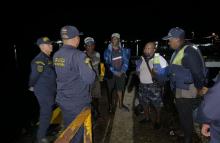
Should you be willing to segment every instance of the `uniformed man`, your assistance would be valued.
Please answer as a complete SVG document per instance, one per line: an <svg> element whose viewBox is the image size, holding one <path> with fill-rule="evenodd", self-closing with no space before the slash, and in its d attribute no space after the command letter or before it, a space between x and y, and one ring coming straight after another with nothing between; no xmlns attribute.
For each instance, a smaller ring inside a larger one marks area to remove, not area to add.
<svg viewBox="0 0 220 143"><path fill-rule="evenodd" d="M40 106L40 110L39 127L37 134L37 139L39 143L46 143L48 142L46 138L46 133L49 126L52 112L52 108L55 103L56 87L56 76L52 61L53 60L49 57L53 49L51 42L48 37L42 37L44 38L39 38L37 41L37 45L38 45L41 51L32 61L31 64L31 71L30 78L29 82L30 90L34 92Z"/></svg>
<svg viewBox="0 0 220 143"><path fill-rule="evenodd" d="M63 41L63 45L55 54L53 59L57 76L57 95L56 100L61 109L64 120L64 126L67 127L85 107L90 107L91 98L89 93L90 85L94 82L95 78L95 73L92 68L90 64L90 60L85 53L77 49L79 45L80 41L79 32L77 28L73 26L65 26L61 28L61 37ZM80 128L75 136L71 142L77 143L81 141L83 136L83 128Z"/></svg>
<svg viewBox="0 0 220 143"><path fill-rule="evenodd" d="M220 87L220 71L216 80L215 85L211 88L209 90L204 88L204 100L201 104L198 110L198 117L197 115L198 120L199 120L203 119L202 123L203 123L201 132L204 136L208 137L211 136L211 138L210 143L220 143L220 112L219 108L215 108L219 106L220 100L220 93L219 95Z"/></svg>
<svg viewBox="0 0 220 143"><path fill-rule="evenodd" d="M99 70L100 62L100 56L99 52L95 51L95 42L94 38L90 37L86 37L84 40L85 47L86 51L85 51L87 56L90 58L91 58L91 63L96 74L96 78L94 83L91 86L92 105L94 110L93 109L94 114L94 118L97 119L99 116L100 118L99 105L99 98L101 97L101 93L100 78Z"/></svg>
<svg viewBox="0 0 220 143"><path fill-rule="evenodd" d="M175 50L170 61L169 72L169 76L171 84L171 88L172 88L175 94L176 98L175 100L177 109L178 110L180 122L184 133L184 143L191 143L192 141L193 123L193 102L197 95L202 95L202 90L205 84L205 64L204 64L202 56L198 48L195 47L191 44L187 44L184 42L185 34L184 30L178 27L175 27L170 30L167 36L162 39L165 40L169 40L169 44L171 48Z"/></svg>

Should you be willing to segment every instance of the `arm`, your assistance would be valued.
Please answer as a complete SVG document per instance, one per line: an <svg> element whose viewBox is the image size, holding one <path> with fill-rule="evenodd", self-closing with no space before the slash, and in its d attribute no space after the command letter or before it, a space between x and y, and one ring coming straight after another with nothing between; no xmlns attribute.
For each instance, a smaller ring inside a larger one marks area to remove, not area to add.
<svg viewBox="0 0 220 143"><path fill-rule="evenodd" d="M205 123L211 123L211 122L216 120L220 120L220 110L215 110L218 106L220 102L220 96L219 92L220 88L220 79L212 88L208 90L207 94L204 96L204 100L203 101L200 105L197 116L198 120L203 120L200 122Z"/></svg>
<svg viewBox="0 0 220 143"><path fill-rule="evenodd" d="M45 63L42 61L33 61L31 64L31 72L29 81L29 85L30 87L34 87L34 86L39 78L41 74L44 70Z"/></svg>
<svg viewBox="0 0 220 143"><path fill-rule="evenodd" d="M91 63L89 60L90 60L84 53L80 53L78 56L78 66L81 78L82 78L84 82L88 84L92 84L94 82L95 78L96 74L95 76L95 73L92 68Z"/></svg>
<svg viewBox="0 0 220 143"><path fill-rule="evenodd" d="M123 54L123 58L122 56L123 60L122 71L122 73L126 73L126 72L128 69L129 65L130 53L130 49L124 49Z"/></svg>
<svg viewBox="0 0 220 143"><path fill-rule="evenodd" d="M193 48L189 47L185 49L185 55L183 61L183 66L186 66L184 67L189 68L192 74L193 80L194 80L194 84L197 89L202 89L203 85L204 87L205 81L205 76L203 72L204 68L203 70L203 61L202 61L200 56L199 53Z"/></svg>
<svg viewBox="0 0 220 143"><path fill-rule="evenodd" d="M115 75L119 73L119 72L116 71L111 65L111 60L109 54L110 56L110 52L107 48L104 52L104 57L105 63L107 67L107 69L108 67L110 71Z"/></svg>
<svg viewBox="0 0 220 143"><path fill-rule="evenodd" d="M139 77L140 72L140 68L142 61L142 59L137 60L135 61L136 67L136 73Z"/></svg>
<svg viewBox="0 0 220 143"><path fill-rule="evenodd" d="M95 61L92 61L92 65L95 66L99 64L100 64L100 55L97 51L95 56L95 58L96 56Z"/></svg>
<svg viewBox="0 0 220 143"><path fill-rule="evenodd" d="M201 105L202 111L206 117L207 116L209 119L214 120L220 120L220 110L215 108L218 107L220 102L220 93L219 95L220 89L220 78L215 84L207 93L204 97L204 103Z"/></svg>

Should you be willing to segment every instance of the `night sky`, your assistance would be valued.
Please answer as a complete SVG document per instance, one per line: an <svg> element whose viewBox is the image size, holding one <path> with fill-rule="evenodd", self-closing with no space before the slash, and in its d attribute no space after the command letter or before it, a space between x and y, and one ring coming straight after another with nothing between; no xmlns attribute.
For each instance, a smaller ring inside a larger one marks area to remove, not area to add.
<svg viewBox="0 0 220 143"><path fill-rule="evenodd" d="M122 39L129 40L133 40L140 39L145 41L154 40L161 40L161 38L167 34L170 28L178 26L186 30L186 34L188 38L191 38L191 32L194 31L196 37L203 37L211 35L212 32L220 33L219 28L220 24L219 19L219 8L217 4L210 1L208 3L201 2L179 1L172 2L152 1L140 2L136 1L120 3L117 1L105 1L98 4L91 1L87 1L55 2L47 3L44 1L32 1L24 3L20 2L21 1L11 4L7 4L6 11L2 12L4 18L7 18L7 25L10 32L10 36L7 50L9 54L7 58L7 62L10 66L4 70L10 75L5 85L5 90L7 94L4 95L5 101L12 109L6 108L7 110L5 115L6 125L6 129L13 129L15 134L19 133L21 127L25 126L31 120L36 117L37 105L33 95L27 89L27 83L30 70L30 62L39 51L35 44L38 37L47 36L53 40L57 41L60 37L59 32L61 27L65 25L74 25L87 36L91 36L95 38L100 47L96 46L98 50L104 49L103 45L104 41L110 39L110 35L114 32L120 32ZM17 60L15 60L14 53L14 45L17 50ZM4 133L9 136L10 131ZM13 115L19 113L19 116ZM12 122L14 121L16 116L16 122ZM13 140L13 138L9 138L9 140Z"/></svg>

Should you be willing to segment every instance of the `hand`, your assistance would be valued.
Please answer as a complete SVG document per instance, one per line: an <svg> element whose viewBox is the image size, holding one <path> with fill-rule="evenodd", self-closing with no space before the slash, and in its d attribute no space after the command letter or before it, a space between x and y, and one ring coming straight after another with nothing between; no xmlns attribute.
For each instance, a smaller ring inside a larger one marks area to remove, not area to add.
<svg viewBox="0 0 220 143"><path fill-rule="evenodd" d="M119 77L121 77L122 73L123 72L116 72L115 75Z"/></svg>
<svg viewBox="0 0 220 143"><path fill-rule="evenodd" d="M203 87L202 89L202 93L205 94L207 93L209 89L207 87Z"/></svg>
<svg viewBox="0 0 220 143"><path fill-rule="evenodd" d="M155 77L156 75L157 74L155 69L152 69L151 72L152 77Z"/></svg>
<svg viewBox="0 0 220 143"><path fill-rule="evenodd" d="M210 125L206 124L203 124L202 127L201 132L204 136L209 137L210 135Z"/></svg>
<svg viewBox="0 0 220 143"><path fill-rule="evenodd" d="M104 76L99 76L99 80L101 83L104 79Z"/></svg>
<svg viewBox="0 0 220 143"><path fill-rule="evenodd" d="M208 92L208 88L206 87L202 87L201 89L197 89L197 95L200 95L201 96L207 93Z"/></svg>
<svg viewBox="0 0 220 143"><path fill-rule="evenodd" d="M34 91L34 87L30 87L28 90L32 92Z"/></svg>
<svg viewBox="0 0 220 143"><path fill-rule="evenodd" d="M202 89L197 89L197 95L202 96L203 94Z"/></svg>

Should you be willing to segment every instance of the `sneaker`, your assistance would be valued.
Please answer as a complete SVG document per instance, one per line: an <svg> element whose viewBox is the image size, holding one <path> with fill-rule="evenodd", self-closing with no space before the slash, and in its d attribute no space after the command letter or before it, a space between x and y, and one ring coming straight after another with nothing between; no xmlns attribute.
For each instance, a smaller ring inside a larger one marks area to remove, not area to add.
<svg viewBox="0 0 220 143"><path fill-rule="evenodd" d="M169 133L170 136L175 136L175 134L174 130L171 130Z"/></svg>

